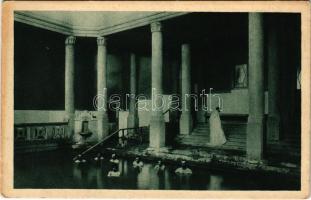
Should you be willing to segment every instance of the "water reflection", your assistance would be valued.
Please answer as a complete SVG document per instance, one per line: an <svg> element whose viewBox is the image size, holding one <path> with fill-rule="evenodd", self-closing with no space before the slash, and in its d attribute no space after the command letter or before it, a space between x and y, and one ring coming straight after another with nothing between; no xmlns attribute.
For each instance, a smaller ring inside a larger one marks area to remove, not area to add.
<svg viewBox="0 0 311 200"><path fill-rule="evenodd" d="M156 189L209 190L238 189L260 189L265 188L269 189L280 188L298 188L299 185L291 179L279 178L264 176L247 176L238 173L224 172L213 173L210 170L191 167L193 174L176 174L175 171L179 166L165 164L165 168L161 170L155 169L156 163L144 163L140 170L133 168L133 160L119 159L118 168L121 177L108 177L108 172L112 169L113 165L109 159L99 160L90 159L85 163L73 163L71 160L64 157L60 160L55 156L48 158L43 156L41 160L40 157L29 158L27 163L23 159L15 161L14 178L14 184L15 188L87 188L128 189ZM245 184L250 182L246 180L251 180L251 184Z"/></svg>
<svg viewBox="0 0 311 200"><path fill-rule="evenodd" d="M171 187L170 181L169 177L171 172L166 168L160 171L156 170L154 165L148 163L139 169L140 168L135 168L126 160L120 160L118 164L118 168L120 173L120 177L108 177L109 172L113 166L109 163L111 162L99 161L94 163L90 162L85 163L73 164L73 173L74 181L79 187L83 188L87 188L91 185L96 185L96 188L125 188L124 181L133 186L133 188L146 189L170 189ZM190 176L175 175L179 182L178 184L183 185L180 189L185 189L189 188L189 180Z"/></svg>
<svg viewBox="0 0 311 200"><path fill-rule="evenodd" d="M207 189L210 190L218 190L222 189L222 187L223 177L222 177L218 175L210 175L210 179Z"/></svg>

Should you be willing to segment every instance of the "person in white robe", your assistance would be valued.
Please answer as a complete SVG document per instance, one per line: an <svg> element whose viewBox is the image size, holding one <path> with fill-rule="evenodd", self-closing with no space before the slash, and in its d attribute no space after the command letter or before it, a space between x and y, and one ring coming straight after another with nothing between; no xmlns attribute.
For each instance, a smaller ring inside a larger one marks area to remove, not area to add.
<svg viewBox="0 0 311 200"><path fill-rule="evenodd" d="M122 172L118 171L119 170L115 167L112 167L114 168L110 171L109 171L107 176L110 177L120 177L121 173Z"/></svg>
<svg viewBox="0 0 311 200"><path fill-rule="evenodd" d="M211 114L210 119L209 117L210 133L210 138L209 145L216 146L220 146L226 143L227 141L223 130L221 124L220 116L219 115L220 109L218 106Z"/></svg>

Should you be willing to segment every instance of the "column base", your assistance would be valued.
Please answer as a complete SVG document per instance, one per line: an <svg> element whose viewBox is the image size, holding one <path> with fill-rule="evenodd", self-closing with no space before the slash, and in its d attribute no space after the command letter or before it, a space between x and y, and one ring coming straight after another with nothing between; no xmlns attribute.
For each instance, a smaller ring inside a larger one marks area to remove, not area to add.
<svg viewBox="0 0 311 200"><path fill-rule="evenodd" d="M149 147L154 148L160 148L165 146L165 122L163 116L163 115L159 114L161 115L151 116L150 124L149 143Z"/></svg>
<svg viewBox="0 0 311 200"><path fill-rule="evenodd" d="M268 116L267 123L267 136L268 140L278 140L276 141L280 140L280 118L277 116Z"/></svg>
<svg viewBox="0 0 311 200"><path fill-rule="evenodd" d="M68 130L70 138L73 138L75 134L75 115L74 113L70 113L69 115L68 113Z"/></svg>
<svg viewBox="0 0 311 200"><path fill-rule="evenodd" d="M148 147L145 151L149 153L149 154L160 155L158 154L168 153L170 152L172 148L170 147L162 147L160 148Z"/></svg>
<svg viewBox="0 0 311 200"><path fill-rule="evenodd" d="M101 113L98 115L97 128L97 138L98 142L102 141L107 135L108 137L109 131L109 122L108 118L107 113Z"/></svg>
<svg viewBox="0 0 311 200"><path fill-rule="evenodd" d="M246 149L247 159L250 160L262 160L263 156L263 141L264 125L264 121L263 117L249 117L247 127L247 134Z"/></svg>
<svg viewBox="0 0 311 200"><path fill-rule="evenodd" d="M182 113L181 117L180 118L180 124L179 122L180 130L180 134L190 135L192 130L192 118L191 113Z"/></svg>

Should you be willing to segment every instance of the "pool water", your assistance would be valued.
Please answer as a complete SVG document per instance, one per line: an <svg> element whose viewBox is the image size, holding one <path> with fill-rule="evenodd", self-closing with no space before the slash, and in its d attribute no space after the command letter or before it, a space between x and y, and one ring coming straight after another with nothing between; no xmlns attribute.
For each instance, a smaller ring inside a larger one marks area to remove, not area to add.
<svg viewBox="0 0 311 200"><path fill-rule="evenodd" d="M157 173L154 167L156 163L144 161L144 165L141 171L136 170L132 166L133 159L124 159L120 158L119 169L121 173L121 177L106 177L112 167L108 157L100 161L89 160L85 163L76 164L72 160L74 154L70 151L65 150L61 151L45 152L19 155L15 156L14 167L14 188L40 188L59 189L64 188L95 189L156 189L195 190L300 190L300 185L299 178L276 175L267 175L234 171L227 171L213 170L191 166L193 174L189 176L176 175L174 172L178 166L177 165L167 164L165 170L161 173Z"/></svg>

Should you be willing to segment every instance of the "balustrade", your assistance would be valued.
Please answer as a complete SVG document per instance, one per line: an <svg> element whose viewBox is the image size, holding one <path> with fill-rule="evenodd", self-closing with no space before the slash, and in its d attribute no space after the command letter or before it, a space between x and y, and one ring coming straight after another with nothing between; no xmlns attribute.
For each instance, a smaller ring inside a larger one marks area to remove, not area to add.
<svg viewBox="0 0 311 200"><path fill-rule="evenodd" d="M68 123L43 123L37 124L31 123L33 124L18 124L14 125L14 141L18 143L22 142L43 141L69 141L71 137L71 136L68 130Z"/></svg>

